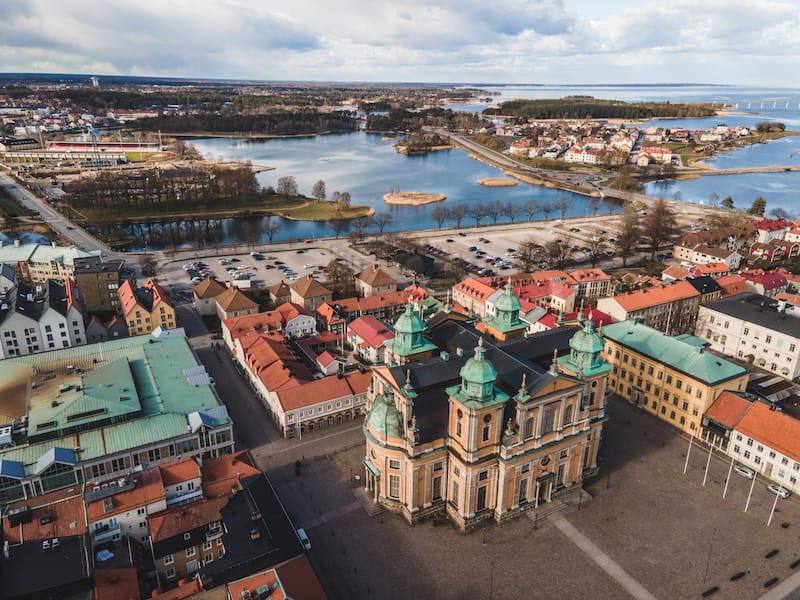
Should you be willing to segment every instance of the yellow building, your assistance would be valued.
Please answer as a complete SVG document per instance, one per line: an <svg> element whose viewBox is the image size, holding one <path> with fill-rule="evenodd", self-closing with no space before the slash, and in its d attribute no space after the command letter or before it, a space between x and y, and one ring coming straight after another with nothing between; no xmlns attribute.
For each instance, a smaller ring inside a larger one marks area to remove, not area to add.
<svg viewBox="0 0 800 600"><path fill-rule="evenodd" d="M706 351L707 343L690 335L672 337L634 320L626 321L603 327L602 332L605 343L603 358L613 367L609 379L609 390L686 432L700 437L702 415L724 390L743 392L746 388L749 374L746 369Z"/></svg>
<svg viewBox="0 0 800 600"><path fill-rule="evenodd" d="M366 439L365 474L366 488L377 502L414 522L445 513L460 529L470 529L487 520L502 521L551 501L570 490L578 491L584 478L597 472L597 452L605 419L604 396L609 367L602 359L603 342L588 320L569 340L569 354L553 361L549 371L501 346L483 342L477 331L463 323L449 323L458 339L476 343L471 357L460 350L416 363L374 368L367 401L368 414L363 427ZM567 338L548 332L524 341L540 348ZM511 344L519 351L520 339Z"/></svg>
<svg viewBox="0 0 800 600"><path fill-rule="evenodd" d="M165 329L174 329L176 325L176 318L175 311L165 291L154 280L149 279L142 288L135 288L129 279L124 281L118 290L119 298L123 316L128 326L129 336L149 334L158 327Z"/></svg>

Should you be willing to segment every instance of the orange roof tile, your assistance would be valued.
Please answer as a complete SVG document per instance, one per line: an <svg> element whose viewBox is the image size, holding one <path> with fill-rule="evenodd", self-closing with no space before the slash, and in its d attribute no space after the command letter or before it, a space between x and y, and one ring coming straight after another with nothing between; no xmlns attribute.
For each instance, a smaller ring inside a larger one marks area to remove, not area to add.
<svg viewBox="0 0 800 600"><path fill-rule="evenodd" d="M687 281L676 281L664 285L662 284L616 296L613 297L623 309L629 312L670 303L676 301L700 296L699 292Z"/></svg>
<svg viewBox="0 0 800 600"><path fill-rule="evenodd" d="M734 428L741 418L751 406L751 402L735 394L728 391L723 391L710 407L706 410L706 416L730 428Z"/></svg>
<svg viewBox="0 0 800 600"><path fill-rule="evenodd" d="M722 288L724 296L728 296L748 292L745 279L738 275L728 275L717 278L716 283Z"/></svg>
<svg viewBox="0 0 800 600"><path fill-rule="evenodd" d="M570 272L569 274L576 282L580 283L586 281L597 281L610 280L610 276L600 269L594 268L589 269L581 269Z"/></svg>
<svg viewBox="0 0 800 600"><path fill-rule="evenodd" d="M32 521L16 527L11 527L7 518L2 519L3 537L11 544L27 541L82 535L87 531L86 519L81 488L77 486L40 496L34 497L9 505L9 510L23 506L30 506L32 513ZM50 521L43 524L40 520L45 517L53 517Z"/></svg>
<svg viewBox="0 0 800 600"><path fill-rule="evenodd" d="M289 411L333 399L359 394L366 392L372 377L372 373L368 371L364 373L356 372L350 373L341 378L332 376L290 389L277 391L276 395L284 411Z"/></svg>
<svg viewBox="0 0 800 600"><path fill-rule="evenodd" d="M675 265L671 265L662 271L662 278L665 276L672 279L677 280L681 280L686 278L690 271Z"/></svg>
<svg viewBox="0 0 800 600"><path fill-rule="evenodd" d="M248 450L244 450L235 453L223 455L216 458L211 458L203 460L202 471L203 481L202 486L204 495L209 498L213 498L231 494L232 486L240 480L261 473L255 465L253 459Z"/></svg>
<svg viewBox="0 0 800 600"><path fill-rule="evenodd" d="M92 523L114 515L129 511L135 508L147 506L165 498L161 474L157 466L132 475L137 483L133 489L125 490L106 498L92 501L86 503L86 510L88 522ZM104 502L111 498L111 509L107 510Z"/></svg>
<svg viewBox="0 0 800 600"><path fill-rule="evenodd" d="M297 599L310 600L327 600L327 597L306 555L301 556L286 562L276 568L277 574L288 597Z"/></svg>
<svg viewBox="0 0 800 600"><path fill-rule="evenodd" d="M207 500L203 500L157 513L148 517L148 521L152 542L158 542L213 522L221 520L221 509L228 503L228 498L220 497Z"/></svg>
<svg viewBox="0 0 800 600"><path fill-rule="evenodd" d="M754 439L796 461L800 461L800 420L781 412L773 410L764 403L756 401L738 423L736 430Z"/></svg>
<svg viewBox="0 0 800 600"><path fill-rule="evenodd" d="M201 476L199 465L190 457L185 459L172 461L159 465L159 469L164 487L170 486L197 478Z"/></svg>

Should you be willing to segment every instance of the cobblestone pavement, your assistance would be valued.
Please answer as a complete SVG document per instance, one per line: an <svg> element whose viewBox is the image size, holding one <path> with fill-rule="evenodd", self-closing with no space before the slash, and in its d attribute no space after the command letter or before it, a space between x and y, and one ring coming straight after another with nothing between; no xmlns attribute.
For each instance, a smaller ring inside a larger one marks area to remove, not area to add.
<svg viewBox="0 0 800 600"><path fill-rule="evenodd" d="M781 582L799 570L790 568L800 553L797 541L800 528L800 507L795 497L782 501L770 528L766 524L774 498L760 479L755 485L750 509L743 511L750 483L733 474L726 499L721 499L730 461L712 455L707 485L702 485L708 450L694 445L686 476L682 475L689 440L644 412L618 400L610 400L611 418L604 432L602 473L585 487L594 498L580 507L573 506L558 514L610 561L593 559L548 518L538 522L525 518L463 534L448 525L426 523L409 527L401 517L387 512L370 518L355 500L353 475L362 475L363 443L358 425L330 429L297 441L274 443L256 450L259 463L267 469L296 524L306 527L313 546L310 557L332 600L350 598L454 598L531 599L568 598L614 599L632 597L610 573L612 562L630 578L630 590L638 587L659 599L700 598L704 591L719 585L714 598L758 598L769 591L763 584L775 577ZM731 577L741 572L746 573L733 582Z"/></svg>

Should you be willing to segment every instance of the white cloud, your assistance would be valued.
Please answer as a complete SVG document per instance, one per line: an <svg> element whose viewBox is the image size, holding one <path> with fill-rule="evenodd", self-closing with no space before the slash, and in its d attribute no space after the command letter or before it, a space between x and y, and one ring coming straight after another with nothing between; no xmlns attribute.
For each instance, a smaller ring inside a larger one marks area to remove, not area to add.
<svg viewBox="0 0 800 600"><path fill-rule="evenodd" d="M4 55L3 68L8 71L49 70L231 78L363 80L588 82L696 81L727 83L754 83L742 77L755 77L765 83L780 83L787 72L800 71L800 9L791 3L774 0L674 0L667 2L652 0L416 0L400 2L351 0L297 0L272 8L273 3L256 0L107 0L99 3L92 0L4 0L0 5L0 51Z"/></svg>

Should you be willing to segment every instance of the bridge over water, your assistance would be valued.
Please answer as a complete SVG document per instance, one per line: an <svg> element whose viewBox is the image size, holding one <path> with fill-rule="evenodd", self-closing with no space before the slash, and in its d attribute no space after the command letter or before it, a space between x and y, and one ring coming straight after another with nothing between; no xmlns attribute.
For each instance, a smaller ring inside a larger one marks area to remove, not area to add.
<svg viewBox="0 0 800 600"><path fill-rule="evenodd" d="M800 98L760 98L758 99L746 99L712 102L712 107L719 105L721 109L728 109L741 110L745 109L772 110L785 110L783 111L795 110L800 111Z"/></svg>

